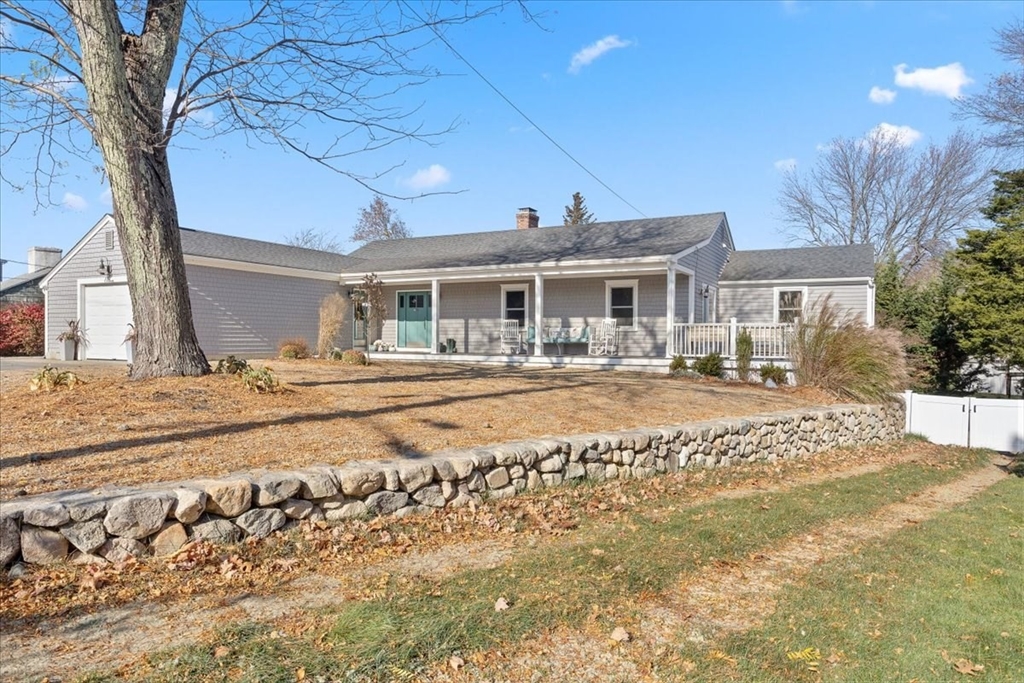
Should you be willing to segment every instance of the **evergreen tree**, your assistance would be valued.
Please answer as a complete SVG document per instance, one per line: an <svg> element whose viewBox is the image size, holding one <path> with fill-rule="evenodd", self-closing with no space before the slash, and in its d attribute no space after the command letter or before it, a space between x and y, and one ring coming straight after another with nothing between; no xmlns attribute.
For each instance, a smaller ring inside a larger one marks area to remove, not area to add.
<svg viewBox="0 0 1024 683"><path fill-rule="evenodd" d="M991 201L983 213L996 224L990 230L971 230L960 240L949 267L958 285L950 300L950 310L955 320L955 334L963 350L976 359L1005 365L1007 376L1007 393L1011 391L1011 371L1013 367L1024 367L1024 168L1006 173L998 173Z"/></svg>
<svg viewBox="0 0 1024 683"><path fill-rule="evenodd" d="M572 196L572 204L565 207L564 222L564 226L577 225L583 225L593 223L595 219L592 213L587 209L584 198L580 192L575 192Z"/></svg>

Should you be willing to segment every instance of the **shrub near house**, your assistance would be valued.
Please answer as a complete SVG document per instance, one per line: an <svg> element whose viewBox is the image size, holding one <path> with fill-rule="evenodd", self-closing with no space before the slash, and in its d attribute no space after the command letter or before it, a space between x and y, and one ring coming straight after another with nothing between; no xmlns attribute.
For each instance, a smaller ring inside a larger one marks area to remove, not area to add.
<svg viewBox="0 0 1024 683"><path fill-rule="evenodd" d="M44 306L40 304L16 304L0 309L0 356L31 356L43 354L44 327Z"/></svg>

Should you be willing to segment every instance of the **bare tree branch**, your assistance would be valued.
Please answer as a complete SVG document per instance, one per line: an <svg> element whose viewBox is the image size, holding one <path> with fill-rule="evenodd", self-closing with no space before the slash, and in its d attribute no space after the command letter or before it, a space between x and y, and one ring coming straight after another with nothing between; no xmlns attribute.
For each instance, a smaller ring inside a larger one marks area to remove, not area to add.
<svg viewBox="0 0 1024 683"><path fill-rule="evenodd" d="M1024 152L1024 23L1019 19L997 32L996 51L1013 65L1010 70L990 79L984 92L957 100L955 117L961 119L975 119L990 127L993 132L984 138L985 143L994 148L1016 152L1014 162L1016 166L1021 165L1021 156Z"/></svg>
<svg viewBox="0 0 1024 683"><path fill-rule="evenodd" d="M892 256L900 260L908 271L943 253L959 233L978 222L978 212L985 200L988 183L988 169L978 140L959 130L941 146L933 145L919 154L897 136L875 132L864 138L836 138L822 154L814 168L804 176L795 170L786 173L779 198L780 214L793 241L816 245L872 243L879 259Z"/></svg>

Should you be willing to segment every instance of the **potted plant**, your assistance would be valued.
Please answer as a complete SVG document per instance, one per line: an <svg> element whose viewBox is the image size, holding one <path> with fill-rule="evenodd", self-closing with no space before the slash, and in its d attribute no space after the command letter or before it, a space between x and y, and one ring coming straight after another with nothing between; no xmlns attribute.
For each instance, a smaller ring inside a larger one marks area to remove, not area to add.
<svg viewBox="0 0 1024 683"><path fill-rule="evenodd" d="M60 360L67 361L72 361L77 359L79 345L84 341L84 337L78 319L73 319L68 321L66 330L62 332L57 336L57 340L60 344Z"/></svg>
<svg viewBox="0 0 1024 683"><path fill-rule="evenodd" d="M128 331L126 334L122 343L126 348L126 357L128 365L132 365L134 358L134 345L136 341L137 333L133 323L128 323Z"/></svg>

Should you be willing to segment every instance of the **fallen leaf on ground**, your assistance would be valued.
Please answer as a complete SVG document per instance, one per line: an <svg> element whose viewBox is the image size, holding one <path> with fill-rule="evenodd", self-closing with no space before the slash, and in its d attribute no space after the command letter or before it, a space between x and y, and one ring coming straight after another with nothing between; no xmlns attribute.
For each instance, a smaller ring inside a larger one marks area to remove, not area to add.
<svg viewBox="0 0 1024 683"><path fill-rule="evenodd" d="M503 611L510 609L510 605L504 597L501 597L495 602L494 609L497 613Z"/></svg>
<svg viewBox="0 0 1024 683"><path fill-rule="evenodd" d="M304 667L299 667L295 673L296 677L296 681L302 681L306 678L306 673Z"/></svg>
<svg viewBox="0 0 1024 683"><path fill-rule="evenodd" d="M616 627L612 632L610 637L614 641L620 643L629 641L631 637L629 633L625 629L621 627Z"/></svg>
<svg viewBox="0 0 1024 683"><path fill-rule="evenodd" d="M230 653L230 649L225 646L218 646L214 651L214 658L222 658L226 656Z"/></svg>
<svg viewBox="0 0 1024 683"><path fill-rule="evenodd" d="M465 665L465 661L460 657L456 656L452 656L449 660L449 665L453 670L457 671Z"/></svg>
<svg viewBox="0 0 1024 683"><path fill-rule="evenodd" d="M972 676L976 676L984 671L984 666L972 663L972 662L966 659L961 658L953 661L953 669L959 673Z"/></svg>

